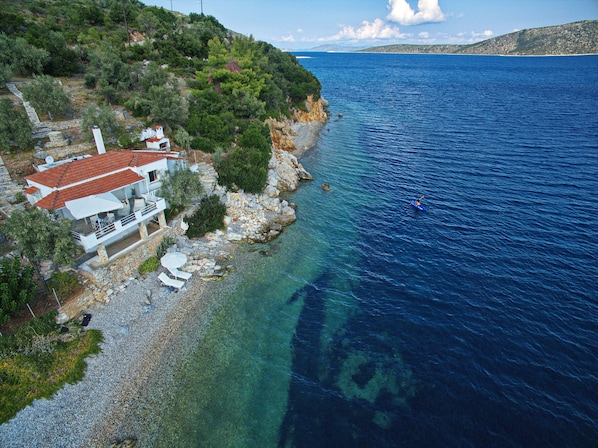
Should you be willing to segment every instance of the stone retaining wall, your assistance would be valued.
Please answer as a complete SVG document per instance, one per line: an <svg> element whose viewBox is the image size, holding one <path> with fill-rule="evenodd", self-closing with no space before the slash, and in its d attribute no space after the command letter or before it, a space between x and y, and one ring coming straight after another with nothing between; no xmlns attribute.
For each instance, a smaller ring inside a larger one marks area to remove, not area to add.
<svg viewBox="0 0 598 448"><path fill-rule="evenodd" d="M164 238L169 237L175 238L183 233L180 224L180 219L176 219L171 223L173 227L168 227L155 232L142 242L137 243L134 247L111 259L108 264L94 269L84 265L78 270L79 278L85 289L84 293L62 306L61 313L66 317L72 318L84 312L93 302L108 303L112 295L118 288L125 289L134 279L139 277L138 267L147 259L156 255L157 250Z"/></svg>

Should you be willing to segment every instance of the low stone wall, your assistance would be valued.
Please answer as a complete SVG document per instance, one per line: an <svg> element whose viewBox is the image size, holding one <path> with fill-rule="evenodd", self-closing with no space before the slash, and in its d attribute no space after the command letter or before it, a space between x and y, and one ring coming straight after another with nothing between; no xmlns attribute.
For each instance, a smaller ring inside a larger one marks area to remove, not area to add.
<svg viewBox="0 0 598 448"><path fill-rule="evenodd" d="M67 320L80 314L88 308L93 302L108 303L117 288L124 289L135 279L139 277L138 267L147 259L156 255L157 250L164 238L169 237L175 238L183 233L180 224L180 218L172 221L172 226L156 231L145 240L136 244L136 245L113 258L106 264L95 269L88 266L81 267L78 271L80 280L85 288L84 293L65 304L61 307L62 320Z"/></svg>

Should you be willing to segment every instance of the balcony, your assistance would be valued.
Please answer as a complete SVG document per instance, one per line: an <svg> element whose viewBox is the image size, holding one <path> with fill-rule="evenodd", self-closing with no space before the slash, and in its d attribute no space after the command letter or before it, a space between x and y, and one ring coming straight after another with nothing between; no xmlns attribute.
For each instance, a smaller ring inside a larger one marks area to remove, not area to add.
<svg viewBox="0 0 598 448"><path fill-rule="evenodd" d="M88 252L95 250L98 244L102 243L106 244L118 240L118 236L124 236L130 233L131 229L137 228L138 224L152 218L162 211L166 208L165 200L152 195L151 197L147 197L145 206L123 217L118 218L112 222L106 222L102 224L96 230L92 229L90 225L79 222L74 223L72 233L74 240ZM88 227L87 231L81 227Z"/></svg>

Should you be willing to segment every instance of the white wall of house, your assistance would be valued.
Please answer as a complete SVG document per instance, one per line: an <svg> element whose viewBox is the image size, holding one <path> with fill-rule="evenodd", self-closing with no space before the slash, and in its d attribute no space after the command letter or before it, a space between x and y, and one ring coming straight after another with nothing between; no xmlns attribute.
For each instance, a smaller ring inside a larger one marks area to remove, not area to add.
<svg viewBox="0 0 598 448"><path fill-rule="evenodd" d="M27 180L27 184L30 186L34 186L38 188L39 192L34 195L37 199L38 200L50 194L55 190L42 184L37 183L29 180Z"/></svg>
<svg viewBox="0 0 598 448"><path fill-rule="evenodd" d="M167 159L161 159L161 160L135 168L136 172L141 176L144 177L144 181L138 184L141 189L136 191L138 194L151 193L158 193L158 190L161 188L162 184L161 180L164 172L168 170L168 166Z"/></svg>
<svg viewBox="0 0 598 448"><path fill-rule="evenodd" d="M146 147L149 149L157 150L166 151L170 150L170 141L168 138L164 137L159 140L155 141L146 140Z"/></svg>

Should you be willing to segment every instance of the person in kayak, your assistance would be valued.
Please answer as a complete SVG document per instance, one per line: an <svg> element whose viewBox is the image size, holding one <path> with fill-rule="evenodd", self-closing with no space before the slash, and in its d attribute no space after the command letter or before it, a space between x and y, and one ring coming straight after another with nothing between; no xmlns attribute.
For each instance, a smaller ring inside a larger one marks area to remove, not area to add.
<svg viewBox="0 0 598 448"><path fill-rule="evenodd" d="M415 204L419 207L421 206L421 198L422 200L425 196L422 195L421 197L415 200Z"/></svg>

